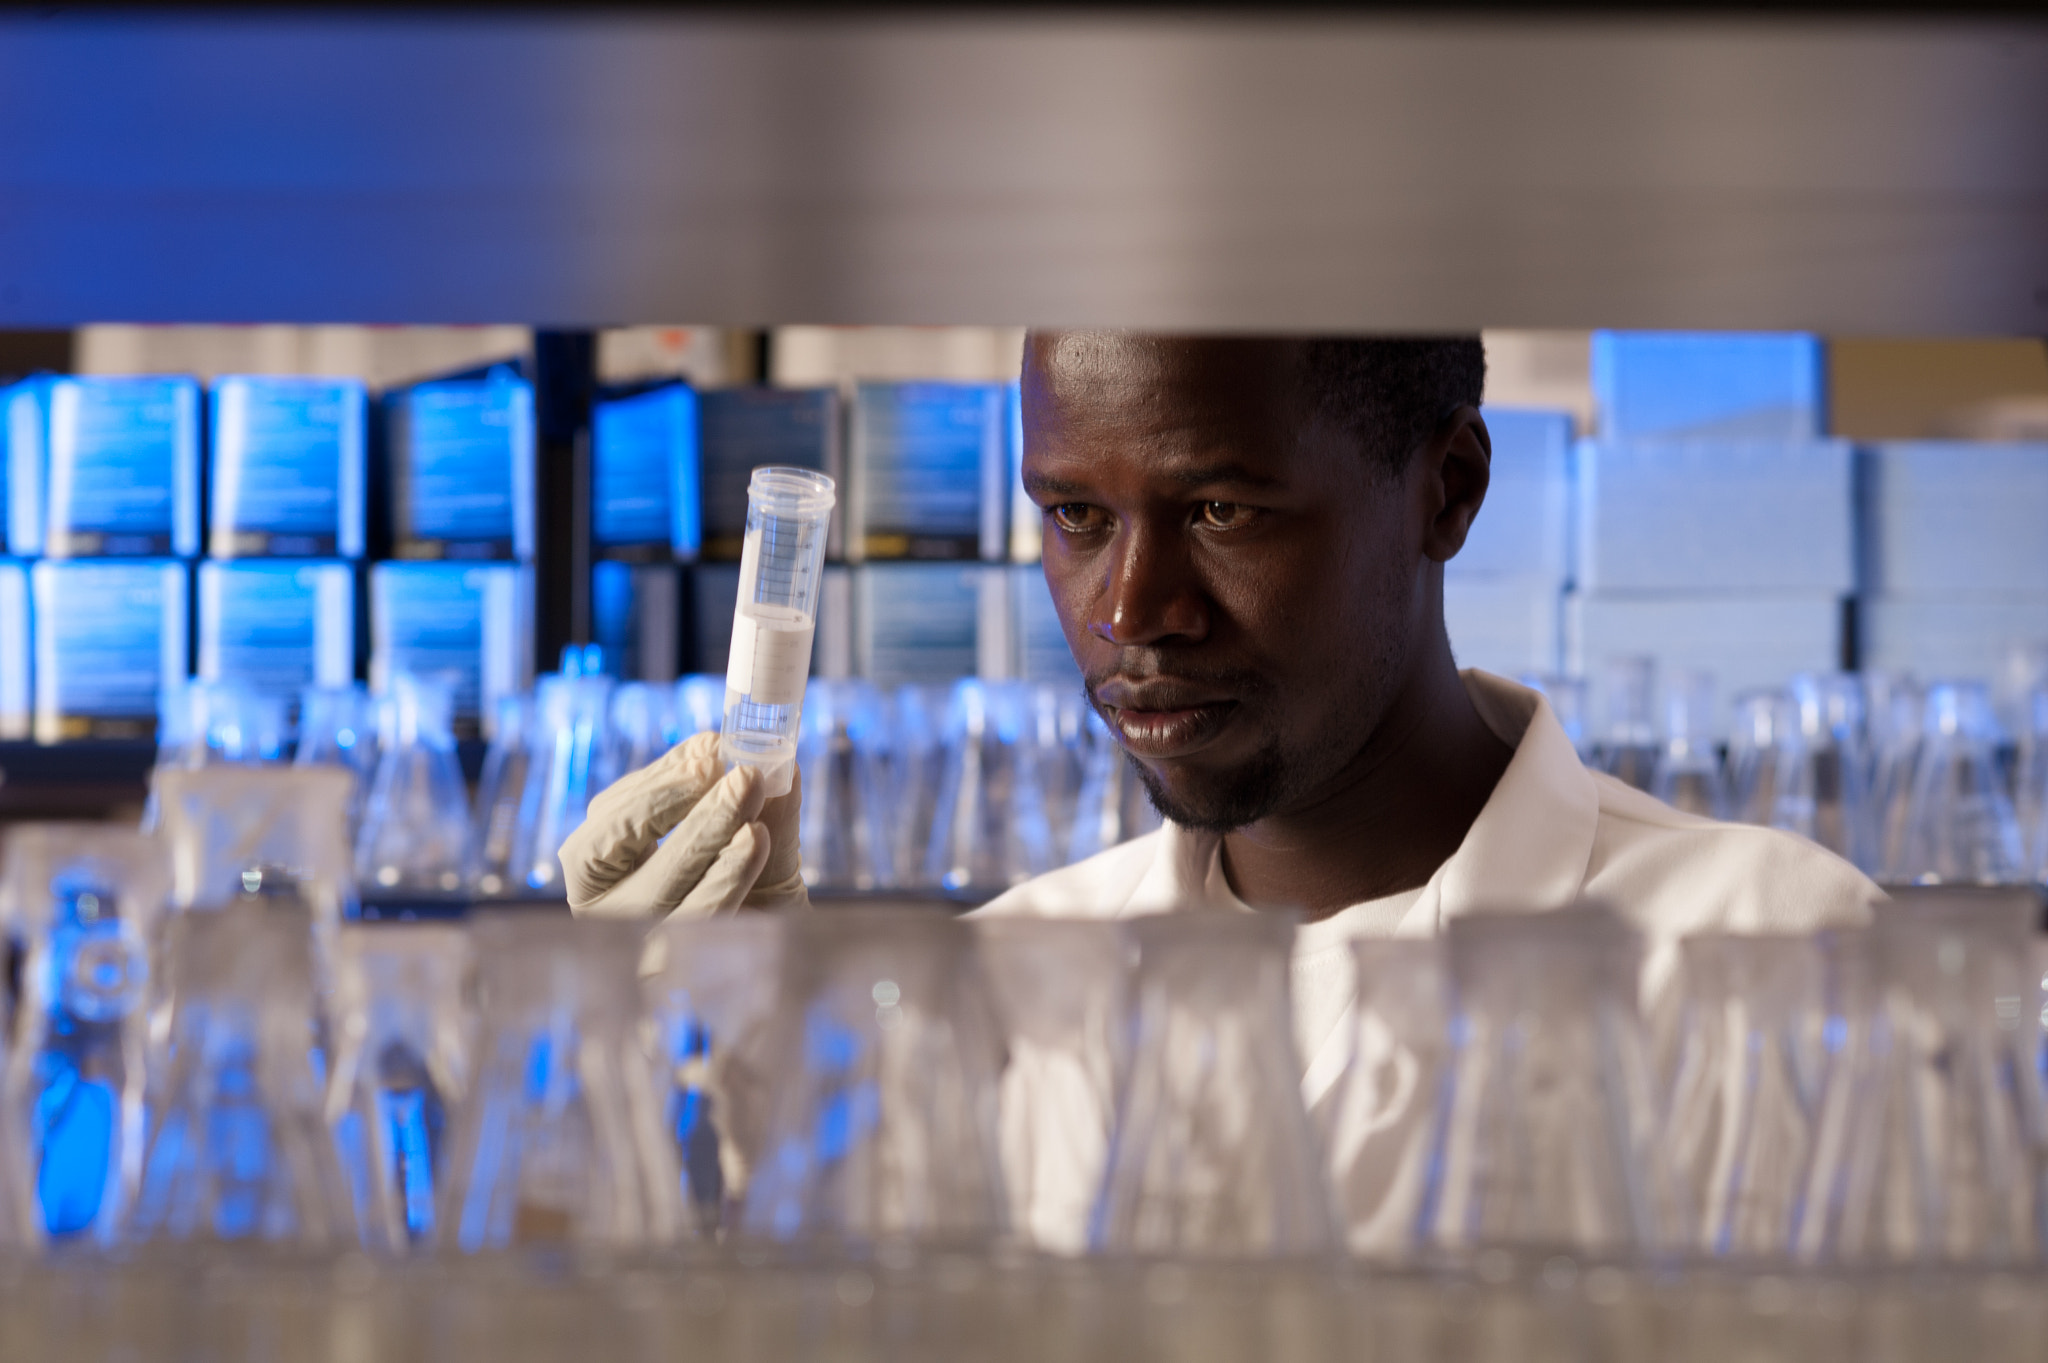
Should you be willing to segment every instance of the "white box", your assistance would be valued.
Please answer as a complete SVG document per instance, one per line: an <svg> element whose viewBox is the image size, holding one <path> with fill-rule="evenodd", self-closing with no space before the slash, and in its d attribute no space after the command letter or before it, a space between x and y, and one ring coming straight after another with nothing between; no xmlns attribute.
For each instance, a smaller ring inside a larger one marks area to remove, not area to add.
<svg viewBox="0 0 2048 1363"><path fill-rule="evenodd" d="M1489 491L1462 550L1445 565L1446 580L1548 579L1561 589L1569 568L1569 530L1573 417L1568 412L1488 407L1482 412L1493 442Z"/></svg>
<svg viewBox="0 0 2048 1363"><path fill-rule="evenodd" d="M1844 441L1644 442L1587 441L1578 449L1577 589L1585 592L1726 593L1749 592L1845 594L1855 589L1853 451Z"/></svg>
<svg viewBox="0 0 2048 1363"><path fill-rule="evenodd" d="M1923 680L1943 678L1974 678L1998 685L2006 668L2008 652L2013 645L2048 639L2048 580L2034 592L1993 597L1981 594L1958 597L1867 597L1860 603L1861 661L1864 669L1910 671Z"/></svg>
<svg viewBox="0 0 2048 1363"><path fill-rule="evenodd" d="M533 595L531 570L514 564L394 563L374 564L370 576L371 686L381 693L397 672L452 674L455 684L455 713L460 729L491 735L500 698L524 691L533 684Z"/></svg>
<svg viewBox="0 0 2048 1363"><path fill-rule="evenodd" d="M367 398L363 383L353 380L235 375L218 380L210 393L209 550L215 558L274 556L292 558L361 558L365 552L367 481Z"/></svg>
<svg viewBox="0 0 2048 1363"><path fill-rule="evenodd" d="M1001 561L1009 556L1010 410L1006 383L862 383L856 387L851 423L851 459L846 501L846 546L848 559L935 559Z"/></svg>
<svg viewBox="0 0 2048 1363"><path fill-rule="evenodd" d="M59 378L47 381L46 421L45 553L52 558L196 556L199 552L200 390L196 380L180 376L139 376L115 378Z"/></svg>
<svg viewBox="0 0 2048 1363"><path fill-rule="evenodd" d="M135 738L153 735L161 691L186 679L189 653L188 570L183 563L139 560L76 560L36 562L31 572L34 649L34 732L38 741L48 743L77 738Z"/></svg>
<svg viewBox="0 0 2048 1363"><path fill-rule="evenodd" d="M1560 611L1563 592L1555 581L1524 579L1480 582L1447 580L1444 587L1444 615L1454 657L1459 668L1474 667L1511 678L1526 672L1551 673L1557 671L1561 641Z"/></svg>
<svg viewBox="0 0 2048 1363"><path fill-rule="evenodd" d="M1016 644L1016 675L1025 680L1081 686L1082 674L1064 632L1041 564L1021 564L1008 569Z"/></svg>
<svg viewBox="0 0 2048 1363"><path fill-rule="evenodd" d="M198 568L198 624L197 675L208 680L233 680L259 691L295 699L304 686L343 687L355 680L355 574L351 564L240 560L232 562L202 562Z"/></svg>
<svg viewBox="0 0 2048 1363"><path fill-rule="evenodd" d="M1929 442L1884 443L1866 450L1863 475L1865 589L1877 595L1945 595L2026 594L2048 591L2048 443Z"/></svg>
<svg viewBox="0 0 2048 1363"><path fill-rule="evenodd" d="M863 564L854 572L854 666L858 674L885 686L914 682L939 682L976 674L984 658L980 620L987 569L970 563L908 564Z"/></svg>
<svg viewBox="0 0 2048 1363"><path fill-rule="evenodd" d="M1677 668L1710 670L1716 676L1718 696L1717 732L1725 732L1731 696L1748 689L1783 686L1795 673L1838 671L1842 660L1843 600L1833 595L1731 595L1664 597L1606 597L1574 593L1565 603L1565 671L1591 681L1595 735L1604 714L1603 673L1610 657L1647 654L1657 660L1660 677Z"/></svg>
<svg viewBox="0 0 2048 1363"><path fill-rule="evenodd" d="M25 740L30 734L32 707L32 613L30 608L29 565L25 562L0 560L0 740Z"/></svg>

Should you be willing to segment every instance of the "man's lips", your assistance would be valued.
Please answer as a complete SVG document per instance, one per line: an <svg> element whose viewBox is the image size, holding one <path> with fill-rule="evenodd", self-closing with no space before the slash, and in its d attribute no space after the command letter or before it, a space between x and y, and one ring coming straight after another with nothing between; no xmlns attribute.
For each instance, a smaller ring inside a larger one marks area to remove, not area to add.
<svg viewBox="0 0 2048 1363"><path fill-rule="evenodd" d="M1210 742L1225 727L1238 706L1237 700L1185 683L1164 680L1135 684L1112 680L1096 689L1096 698L1127 750L1139 757L1161 761L1186 756Z"/></svg>

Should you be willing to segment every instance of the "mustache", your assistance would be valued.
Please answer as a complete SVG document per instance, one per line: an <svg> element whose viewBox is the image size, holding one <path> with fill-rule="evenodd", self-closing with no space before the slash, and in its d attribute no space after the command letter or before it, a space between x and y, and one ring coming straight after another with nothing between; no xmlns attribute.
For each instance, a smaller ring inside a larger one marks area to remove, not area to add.
<svg viewBox="0 0 2048 1363"><path fill-rule="evenodd" d="M1168 681L1203 689L1226 692L1243 701L1267 695L1274 688L1262 672L1248 668L1215 665L1175 651L1152 648L1128 648L1120 650L1113 665L1086 672L1083 679L1086 698L1100 712L1103 703L1097 698L1102 687L1113 680L1129 683Z"/></svg>

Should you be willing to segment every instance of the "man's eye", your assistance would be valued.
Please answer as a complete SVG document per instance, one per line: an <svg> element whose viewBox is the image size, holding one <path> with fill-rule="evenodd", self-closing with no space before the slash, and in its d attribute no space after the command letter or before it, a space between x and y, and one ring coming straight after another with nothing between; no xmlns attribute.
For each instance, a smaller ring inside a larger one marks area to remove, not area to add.
<svg viewBox="0 0 2048 1363"><path fill-rule="evenodd" d="M1050 513L1059 529L1068 533L1079 533L1095 528L1099 515L1098 508L1086 504L1070 503L1066 504L1056 504L1049 508Z"/></svg>
<svg viewBox="0 0 2048 1363"><path fill-rule="evenodd" d="M1238 528L1248 523L1256 514L1255 508L1241 504L1216 501L1202 503L1199 513L1203 524L1212 528L1225 529Z"/></svg>

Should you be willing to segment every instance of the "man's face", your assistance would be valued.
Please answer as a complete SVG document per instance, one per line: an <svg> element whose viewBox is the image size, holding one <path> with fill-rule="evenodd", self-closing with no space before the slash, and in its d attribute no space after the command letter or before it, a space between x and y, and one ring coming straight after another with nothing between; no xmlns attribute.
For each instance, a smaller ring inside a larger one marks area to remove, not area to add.
<svg viewBox="0 0 2048 1363"><path fill-rule="evenodd" d="M1364 749L1397 689L1433 602L1422 543L1428 515L1409 484L1345 433L1304 418L1296 387L1298 350L1288 342L1033 333L1024 364L1025 488L1045 514L1044 568L1062 624L1096 708L1136 762L1161 812L1186 826L1230 830L1308 803Z"/></svg>

